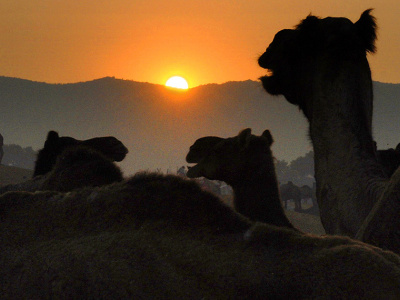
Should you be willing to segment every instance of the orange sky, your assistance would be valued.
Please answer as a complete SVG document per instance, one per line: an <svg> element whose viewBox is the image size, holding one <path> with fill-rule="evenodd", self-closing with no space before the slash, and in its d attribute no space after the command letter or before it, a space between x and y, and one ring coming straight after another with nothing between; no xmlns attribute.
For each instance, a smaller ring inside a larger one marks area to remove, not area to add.
<svg viewBox="0 0 400 300"><path fill-rule="evenodd" d="M385 82L400 83L400 0L361 0L295 1L281 0L277 1L259 0L206 0L198 1L176 0L165 1L157 0L98 0L94 1L70 0L0 0L0 75L54 83L65 83L86 81L106 76L162 84L172 75L185 76L191 87L202 84L251 79L255 80L264 73L257 65L256 60L279 30L292 27L311 12L319 16L345 16L356 22L363 10L372 7L378 20L379 29L378 52L370 60L374 80Z"/></svg>

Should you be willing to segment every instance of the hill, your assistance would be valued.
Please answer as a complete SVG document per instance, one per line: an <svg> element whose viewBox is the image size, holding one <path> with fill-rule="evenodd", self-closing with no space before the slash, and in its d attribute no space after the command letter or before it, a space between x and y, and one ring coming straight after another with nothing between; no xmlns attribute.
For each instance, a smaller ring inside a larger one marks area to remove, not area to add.
<svg viewBox="0 0 400 300"><path fill-rule="evenodd" d="M62 135L68 135L80 139L85 139L97 136L114 135L126 144L130 152L121 165L126 175L145 169L154 170L158 168L175 172L177 167L187 164L184 159L189 147L197 138L208 135L215 135L224 137L236 135L242 128L251 127L255 134L261 134L264 129L270 129L275 139L273 150L277 159L290 161L308 152L311 148L307 135L307 125L305 119L300 112L281 97L271 97L264 92L259 82L250 81L203 85L183 92L168 89L160 85L117 79L108 77L86 82L70 84L50 84L0 76L0 118L2 122L0 130L4 137L6 144L16 144L26 147L31 146L36 150L42 147L47 133L50 129L58 131ZM375 83L375 111L374 132L379 148L394 147L400 141L398 116L400 112L396 99L400 92L400 85L394 85Z"/></svg>

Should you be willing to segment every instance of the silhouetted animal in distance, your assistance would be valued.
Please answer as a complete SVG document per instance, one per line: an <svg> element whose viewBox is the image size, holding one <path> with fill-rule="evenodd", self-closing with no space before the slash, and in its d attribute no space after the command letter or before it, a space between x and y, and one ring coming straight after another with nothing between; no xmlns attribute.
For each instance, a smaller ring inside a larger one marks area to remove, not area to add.
<svg viewBox="0 0 400 300"><path fill-rule="evenodd" d="M285 203L285 207L287 210L287 201L289 200L293 200L295 204L295 211L300 212L302 211L301 201L302 197L301 191L299 187L296 185L294 185L292 181L289 181L289 182L280 186L280 190L281 200Z"/></svg>

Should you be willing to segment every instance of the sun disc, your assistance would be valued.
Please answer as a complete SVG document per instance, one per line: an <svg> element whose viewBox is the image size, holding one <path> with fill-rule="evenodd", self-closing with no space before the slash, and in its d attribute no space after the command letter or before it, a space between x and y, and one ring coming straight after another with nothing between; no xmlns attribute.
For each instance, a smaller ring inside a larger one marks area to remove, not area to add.
<svg viewBox="0 0 400 300"><path fill-rule="evenodd" d="M170 78L169 78L166 83L165 85L168 87L180 89L188 89L188 84L186 80L182 77L178 76L174 76Z"/></svg>

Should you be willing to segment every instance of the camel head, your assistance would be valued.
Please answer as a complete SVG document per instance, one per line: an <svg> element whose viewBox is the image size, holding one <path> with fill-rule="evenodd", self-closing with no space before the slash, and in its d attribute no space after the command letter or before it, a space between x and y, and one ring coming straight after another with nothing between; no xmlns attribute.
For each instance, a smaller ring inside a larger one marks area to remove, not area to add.
<svg viewBox="0 0 400 300"><path fill-rule="evenodd" d="M100 152L108 158L113 161L119 162L123 160L128 152L130 151L125 147L123 143L116 138L112 136L108 136L106 137L98 137L86 140L80 141L80 145L92 148Z"/></svg>
<svg viewBox="0 0 400 300"><path fill-rule="evenodd" d="M44 146L44 148L39 151L35 167L34 176L45 174L50 171L56 162L58 156L65 150L72 147L83 146L96 150L112 161L122 161L128 152L128 150L121 141L112 136L106 137L99 137L86 140L80 140L70 137L60 137L58 133L54 131L49 131Z"/></svg>
<svg viewBox="0 0 400 300"><path fill-rule="evenodd" d="M212 136L208 136L199 139L195 141L195 142L190 148L189 152L186 157L186 161L189 163L199 163L202 158L207 155L208 151L214 147L215 145L224 140L223 138Z"/></svg>
<svg viewBox="0 0 400 300"><path fill-rule="evenodd" d="M296 104L306 113L307 100L315 93L313 89L319 80L326 80L340 75L340 71L343 64L352 65L358 58L366 62L366 52L374 52L375 48L376 30L375 18L370 15L371 10L366 10L355 24L348 19L327 17L323 19L310 15L293 29L285 29L278 32L266 50L258 59L259 66L267 70L267 74L260 79L265 90L272 95L284 95L289 102Z"/></svg>
<svg viewBox="0 0 400 300"><path fill-rule="evenodd" d="M199 139L193 144L187 156L187 163L198 163L189 169L187 176L190 178L205 177L211 180L219 180L224 181L229 184L233 185L241 181L251 171L257 170L259 165L266 159L272 160L272 154L270 148L273 142L273 140L269 130L265 130L261 136L256 136L251 134L251 129L248 128L240 132L237 136L228 138L206 137Z"/></svg>

